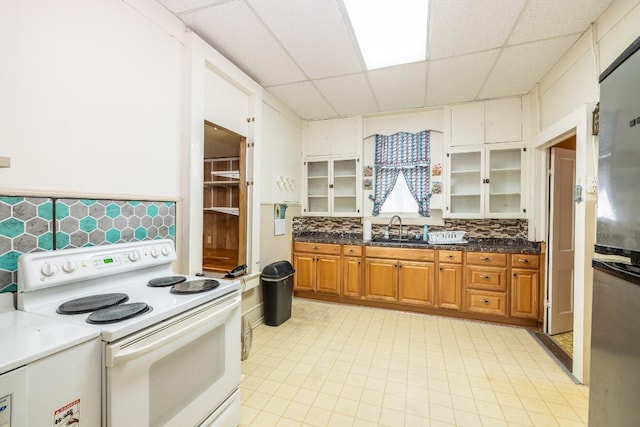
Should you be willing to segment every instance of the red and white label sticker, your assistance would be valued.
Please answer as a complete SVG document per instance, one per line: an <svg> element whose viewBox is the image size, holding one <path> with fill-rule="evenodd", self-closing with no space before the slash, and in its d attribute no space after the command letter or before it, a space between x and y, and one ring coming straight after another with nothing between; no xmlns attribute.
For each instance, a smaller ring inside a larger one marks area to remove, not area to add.
<svg viewBox="0 0 640 427"><path fill-rule="evenodd" d="M54 411L53 418L53 426L56 427L68 426L79 427L80 425L80 399L78 399Z"/></svg>

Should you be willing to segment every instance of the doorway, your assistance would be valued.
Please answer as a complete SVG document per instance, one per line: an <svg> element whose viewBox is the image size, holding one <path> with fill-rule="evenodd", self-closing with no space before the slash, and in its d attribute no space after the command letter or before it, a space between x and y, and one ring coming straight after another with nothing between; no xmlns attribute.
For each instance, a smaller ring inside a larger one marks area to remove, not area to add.
<svg viewBox="0 0 640 427"><path fill-rule="evenodd" d="M205 273L221 273L230 271L237 265L246 264L246 205L245 157L246 137L205 120L204 127L203 225L203 253L202 268Z"/></svg>
<svg viewBox="0 0 640 427"><path fill-rule="evenodd" d="M549 335L551 339L571 360L573 357L574 294L575 294L574 272L575 242L575 199L582 196L575 193L576 185L576 136L575 135L561 141L552 147L548 149L548 183L549 187L548 212L548 258L545 324L545 333Z"/></svg>

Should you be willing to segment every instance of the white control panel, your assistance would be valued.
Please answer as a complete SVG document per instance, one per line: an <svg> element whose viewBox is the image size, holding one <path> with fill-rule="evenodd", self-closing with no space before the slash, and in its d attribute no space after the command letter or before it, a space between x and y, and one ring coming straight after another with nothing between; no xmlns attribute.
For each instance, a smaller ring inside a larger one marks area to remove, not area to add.
<svg viewBox="0 0 640 427"><path fill-rule="evenodd" d="M24 254L18 260L20 273L18 280L18 286L20 292L43 288L87 279L107 276L124 272L173 262L177 258L172 240L165 239L90 247Z"/></svg>

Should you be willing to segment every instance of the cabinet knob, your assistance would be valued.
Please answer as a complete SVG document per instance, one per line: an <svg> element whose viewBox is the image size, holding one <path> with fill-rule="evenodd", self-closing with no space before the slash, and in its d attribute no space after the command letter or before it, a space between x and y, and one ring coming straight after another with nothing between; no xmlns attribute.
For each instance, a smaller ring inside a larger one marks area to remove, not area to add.
<svg viewBox="0 0 640 427"><path fill-rule="evenodd" d="M513 277L517 277L517 273L513 273Z"/></svg>
<svg viewBox="0 0 640 427"><path fill-rule="evenodd" d="M439 270L442 271L443 271L443 267L439 267Z"/></svg>

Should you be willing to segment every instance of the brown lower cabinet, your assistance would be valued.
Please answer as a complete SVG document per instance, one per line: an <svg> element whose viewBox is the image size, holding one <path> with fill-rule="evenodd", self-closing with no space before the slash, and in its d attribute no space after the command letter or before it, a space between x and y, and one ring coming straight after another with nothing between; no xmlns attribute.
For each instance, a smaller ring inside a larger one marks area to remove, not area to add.
<svg viewBox="0 0 640 427"><path fill-rule="evenodd" d="M294 242L293 257L295 270L294 293L299 296L338 302L352 303L427 313L440 314L528 326L538 326L540 314L540 254L518 254L386 247L299 242Z"/></svg>

